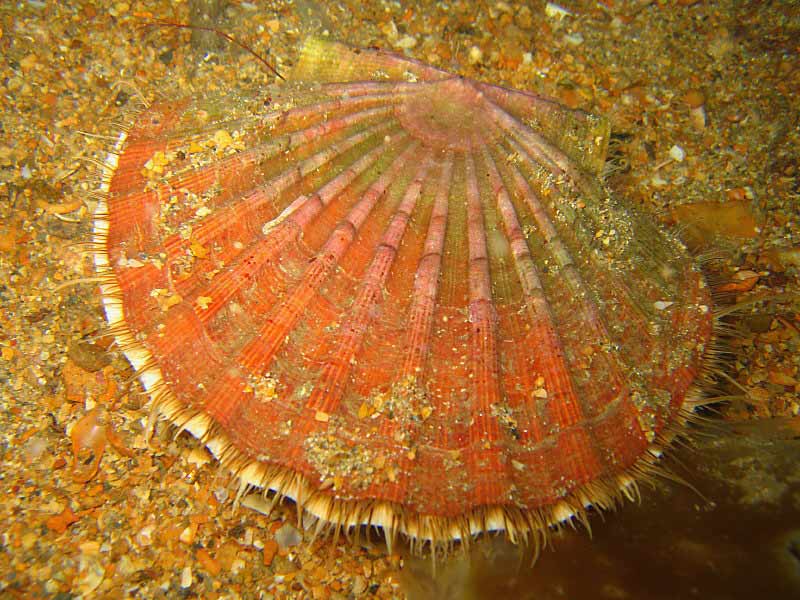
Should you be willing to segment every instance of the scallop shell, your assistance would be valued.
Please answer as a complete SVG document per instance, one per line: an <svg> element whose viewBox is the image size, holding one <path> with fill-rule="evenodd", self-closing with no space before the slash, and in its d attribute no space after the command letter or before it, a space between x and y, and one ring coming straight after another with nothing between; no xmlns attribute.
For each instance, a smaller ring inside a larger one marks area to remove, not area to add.
<svg viewBox="0 0 800 600"><path fill-rule="evenodd" d="M96 266L105 279L102 288L107 319L149 393L156 413L201 439L238 479L243 492L257 486L270 496L290 498L324 530L373 525L433 547L503 529L511 539L540 538L553 523L583 517L588 506L606 508L635 492L635 480L651 471L662 448L684 424L696 398L704 353L713 335L709 289L680 241L608 194L599 181L609 138L608 122L540 96L473 81L385 52L313 40L306 43L291 83L259 90L252 95L212 94L154 103L137 116L108 159L109 175L95 225Z"/></svg>

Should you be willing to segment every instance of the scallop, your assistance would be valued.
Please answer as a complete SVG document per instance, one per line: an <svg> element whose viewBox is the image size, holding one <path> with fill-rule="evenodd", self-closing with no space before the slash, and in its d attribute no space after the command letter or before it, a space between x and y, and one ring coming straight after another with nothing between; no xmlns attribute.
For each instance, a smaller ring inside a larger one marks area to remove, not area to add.
<svg viewBox="0 0 800 600"><path fill-rule="evenodd" d="M600 179L609 139L609 122L541 96L474 81L380 50L358 50L328 41L309 40L289 82L246 93L211 93L155 102L139 111L109 156L103 197L95 219L94 246L107 320L149 394L154 413L196 436L237 478L242 492L259 487L269 498L291 498L319 530L381 527L390 543L399 533L419 546L436 548L489 531L504 531L511 540L542 539L549 527L634 494L636 481L654 470L662 449L681 431L698 400L704 357L714 335L710 293L697 266L678 238L606 191Z"/></svg>

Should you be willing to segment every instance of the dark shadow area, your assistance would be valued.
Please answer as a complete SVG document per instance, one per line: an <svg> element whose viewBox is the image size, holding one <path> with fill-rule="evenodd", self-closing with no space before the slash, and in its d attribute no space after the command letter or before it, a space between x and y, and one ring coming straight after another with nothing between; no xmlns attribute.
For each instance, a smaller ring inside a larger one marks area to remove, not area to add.
<svg viewBox="0 0 800 600"><path fill-rule="evenodd" d="M617 513L591 516L592 537L583 530L558 532L533 566L530 550L524 551L499 537L487 537L474 544L468 555L458 554L436 564L435 571L431 559L408 557L402 578L409 599L529 599L544 600L633 599L666 600L698 598L705 600L734 600L750 598L800 599L800 430L795 421L774 419L727 426L712 435L700 434L695 441L695 448L678 450L667 466L694 485L707 501L689 487L667 482L642 489L642 504L623 506Z"/></svg>

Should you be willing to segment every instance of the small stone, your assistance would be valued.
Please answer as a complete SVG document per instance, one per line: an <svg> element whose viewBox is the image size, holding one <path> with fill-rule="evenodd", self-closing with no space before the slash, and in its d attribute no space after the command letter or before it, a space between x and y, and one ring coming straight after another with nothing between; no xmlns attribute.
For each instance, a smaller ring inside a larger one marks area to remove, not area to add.
<svg viewBox="0 0 800 600"><path fill-rule="evenodd" d="M224 150L233 144L233 138L227 131L223 130L219 130L214 133L213 142L216 147L217 151L222 151Z"/></svg>
<svg viewBox="0 0 800 600"><path fill-rule="evenodd" d="M579 33L573 33L565 36L564 39L568 44L574 47L580 46L584 41L583 36Z"/></svg>
<svg viewBox="0 0 800 600"><path fill-rule="evenodd" d="M120 258L119 264L128 268L140 268L146 264L136 259L129 259L125 260L124 258ZM124 260L124 265L123 263Z"/></svg>
<svg viewBox="0 0 800 600"><path fill-rule="evenodd" d="M152 157L145 163L144 168L145 170L156 174L160 174L164 172L164 167L168 165L170 162L171 157L162 151L156 151Z"/></svg>
<svg viewBox="0 0 800 600"><path fill-rule="evenodd" d="M104 348L96 344L92 344L84 342L73 342L69 347L67 354L70 359L78 366L86 371L93 373L102 369L111 363L111 358Z"/></svg>
<svg viewBox="0 0 800 600"><path fill-rule="evenodd" d="M480 63L483 59L483 53L481 49L476 46L472 46L469 51L468 60L471 65L475 65Z"/></svg>
<svg viewBox="0 0 800 600"><path fill-rule="evenodd" d="M703 131L707 125L707 121L706 112L704 106L698 106L698 107L690 109L690 113L689 115L690 121L693 127L697 131Z"/></svg>
<svg viewBox="0 0 800 600"><path fill-rule="evenodd" d="M271 504L264 497L262 493L251 493L244 497L241 502L242 506L263 514L269 515L271 511Z"/></svg>
<svg viewBox="0 0 800 600"><path fill-rule="evenodd" d="M127 2L117 2L110 8L109 12L112 16L117 17L125 14L129 12L130 8L130 4Z"/></svg>
<svg viewBox="0 0 800 600"><path fill-rule="evenodd" d="M231 573L235 575L241 571L246 567L246 562L242 559L237 557L232 561L230 569Z"/></svg>
<svg viewBox="0 0 800 600"><path fill-rule="evenodd" d="M208 249L198 242L195 241L191 243L189 248L191 255L197 258L202 259L207 257L208 253ZM201 216L207 216L206 214Z"/></svg>
<svg viewBox="0 0 800 600"><path fill-rule="evenodd" d="M38 539L38 537L36 533L32 531L26 531L22 536L21 543L24 550L28 551L32 549L36 543Z"/></svg>
<svg viewBox="0 0 800 600"><path fill-rule="evenodd" d="M757 272L750 270L741 270L735 273L734 278L740 281L745 281L749 280L753 278L757 278L760 276Z"/></svg>
<svg viewBox="0 0 800 600"><path fill-rule="evenodd" d="M181 588L186 589L191 587L193 580L192 569L187 565L182 571L180 584Z"/></svg>
<svg viewBox="0 0 800 600"><path fill-rule="evenodd" d="M79 561L79 572L77 580L77 591L81 594L86 595L90 594L99 587L105 576L105 570L98 557L94 555L81 554Z"/></svg>
<svg viewBox="0 0 800 600"><path fill-rule="evenodd" d="M38 463L49 449L48 441L39 436L32 436L24 445L23 450L23 454L28 464Z"/></svg>
<svg viewBox="0 0 800 600"><path fill-rule="evenodd" d="M677 162L682 162L686 156L685 151L681 147L677 145L673 145L670 149L669 154L670 158Z"/></svg>
<svg viewBox="0 0 800 600"><path fill-rule="evenodd" d="M356 575L353 579L351 590L352 594L356 596L360 596L362 594L367 590L368 586L366 581L364 577L360 575Z"/></svg>
<svg viewBox="0 0 800 600"><path fill-rule="evenodd" d="M239 544L233 541L228 541L221 545L216 554L216 558L223 570L227 571L231 571L238 556Z"/></svg>
<svg viewBox="0 0 800 600"><path fill-rule="evenodd" d="M276 575L275 580L280 581L291 580L299 569L298 565L288 557L280 555L276 556L272 566L273 571Z"/></svg>
<svg viewBox="0 0 800 600"><path fill-rule="evenodd" d="M706 47L708 54L714 58L717 62L721 62L730 56L730 54L736 50L736 44L730 32L726 28L721 28L714 32Z"/></svg>
<svg viewBox="0 0 800 600"><path fill-rule="evenodd" d="M126 578L132 574L137 570L135 559L128 555L124 553L116 563L115 575L116 574Z"/></svg>
<svg viewBox="0 0 800 600"><path fill-rule="evenodd" d="M31 53L19 60L19 65L21 69L25 72L29 71L37 66L39 62L36 54Z"/></svg>
<svg viewBox="0 0 800 600"><path fill-rule="evenodd" d="M689 108L697 108L704 105L706 100L704 94L700 90L696 89L691 89L683 96L683 100Z"/></svg>
<svg viewBox="0 0 800 600"><path fill-rule="evenodd" d="M364 419L372 413L370 405L366 402L362 402L359 408L358 415L359 419Z"/></svg>
<svg viewBox="0 0 800 600"><path fill-rule="evenodd" d="M573 15L572 13L566 9L556 4L551 2L547 2L545 9L545 15L549 18L561 21L564 17Z"/></svg>
<svg viewBox="0 0 800 600"><path fill-rule="evenodd" d="M417 42L416 38L409 35L405 35L393 43L395 48L404 49L410 49L416 46Z"/></svg>
<svg viewBox="0 0 800 600"><path fill-rule="evenodd" d="M302 536L298 530L290 523L286 522L275 532L275 541L280 549L285 549L299 544L302 540Z"/></svg>
<svg viewBox="0 0 800 600"><path fill-rule="evenodd" d="M153 537L154 525L148 525L140 530L136 535L135 538L136 541L139 546L149 546L153 541Z"/></svg>
<svg viewBox="0 0 800 600"><path fill-rule="evenodd" d="M518 26L523 29L531 29L533 26L533 17L531 9L527 6L523 5L524 6L520 7L517 13L515 21Z"/></svg>
<svg viewBox="0 0 800 600"><path fill-rule="evenodd" d="M326 586L322 585L316 585L312 587L312 598L315 600L326 600L331 596L330 592Z"/></svg>
<svg viewBox="0 0 800 600"><path fill-rule="evenodd" d="M185 544L190 544L194 541L195 533L195 528L190 525L185 528L181 533L179 537L180 541Z"/></svg>

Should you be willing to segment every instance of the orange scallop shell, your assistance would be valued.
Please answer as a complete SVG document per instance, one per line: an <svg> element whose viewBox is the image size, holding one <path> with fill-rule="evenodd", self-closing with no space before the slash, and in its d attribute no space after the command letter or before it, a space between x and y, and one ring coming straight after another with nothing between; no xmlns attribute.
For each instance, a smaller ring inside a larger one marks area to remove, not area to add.
<svg viewBox="0 0 800 600"><path fill-rule="evenodd" d="M313 40L306 43L291 83L257 91L254 95L215 94L154 103L137 116L109 159L110 175L95 223L96 265L105 278L103 289L107 317L162 416L201 439L242 483L294 499L305 512L338 529L370 524L433 546L492 530L504 530L513 539L541 534L552 523L581 516L588 506L608 507L634 486L687 418L712 330L709 290L680 241L608 194L598 180L609 138L607 121L536 95L476 82L388 53Z"/></svg>

